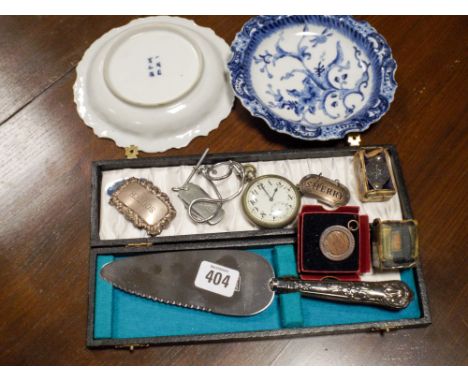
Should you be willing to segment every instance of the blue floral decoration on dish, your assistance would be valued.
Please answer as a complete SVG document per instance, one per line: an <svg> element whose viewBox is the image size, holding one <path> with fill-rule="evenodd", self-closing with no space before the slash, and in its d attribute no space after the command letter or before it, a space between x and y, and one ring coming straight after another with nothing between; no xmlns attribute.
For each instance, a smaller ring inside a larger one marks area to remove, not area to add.
<svg viewBox="0 0 468 382"><path fill-rule="evenodd" d="M272 129L304 140L323 140L340 139L352 132L362 132L384 115L393 100L397 85L394 76L396 65L390 48L383 37L366 22L356 20L350 16L257 16L248 21L237 35L231 46L233 56L228 64L234 91L243 104L253 115L263 118Z"/></svg>

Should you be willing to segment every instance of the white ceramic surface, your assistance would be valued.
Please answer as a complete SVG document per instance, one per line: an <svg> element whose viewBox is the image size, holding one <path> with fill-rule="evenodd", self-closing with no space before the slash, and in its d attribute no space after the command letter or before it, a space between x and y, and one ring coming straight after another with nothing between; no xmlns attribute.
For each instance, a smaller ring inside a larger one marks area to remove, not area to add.
<svg viewBox="0 0 468 382"><path fill-rule="evenodd" d="M75 101L79 115L98 137L113 139L119 147L135 145L142 151L157 152L186 146L195 136L206 135L217 126L229 113L232 107L234 96L227 78L226 62L229 56L229 46L209 28L200 27L191 20L175 17L158 16L133 20L127 25L111 30L92 44L77 67L77 79L74 86Z"/></svg>

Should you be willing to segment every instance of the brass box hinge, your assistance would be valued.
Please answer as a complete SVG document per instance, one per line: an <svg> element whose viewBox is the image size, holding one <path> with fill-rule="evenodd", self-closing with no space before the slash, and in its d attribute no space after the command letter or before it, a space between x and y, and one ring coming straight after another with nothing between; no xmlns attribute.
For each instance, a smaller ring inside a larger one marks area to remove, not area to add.
<svg viewBox="0 0 468 382"><path fill-rule="evenodd" d="M378 332L382 335L386 334L384 333L389 333L390 331L394 331L399 329L399 327L397 326L393 326L385 324L383 325L378 327L372 328L371 329L372 332Z"/></svg>
<svg viewBox="0 0 468 382"><path fill-rule="evenodd" d="M125 246L127 247L148 247L152 246L152 243L148 241L144 241L146 242L140 242L130 243Z"/></svg>
<svg viewBox="0 0 468 382"><path fill-rule="evenodd" d="M131 344L129 345L115 345L114 348L117 349L127 349L131 352L132 352L137 348L146 348L150 346L149 344Z"/></svg>
<svg viewBox="0 0 468 382"><path fill-rule="evenodd" d="M361 142L361 138L360 134L352 133L350 134L348 134L347 139L348 144L352 147L356 147L360 146Z"/></svg>
<svg viewBox="0 0 468 382"><path fill-rule="evenodd" d="M139 151L138 147L134 145L132 145L125 148L125 155L127 159L135 159L138 157Z"/></svg>

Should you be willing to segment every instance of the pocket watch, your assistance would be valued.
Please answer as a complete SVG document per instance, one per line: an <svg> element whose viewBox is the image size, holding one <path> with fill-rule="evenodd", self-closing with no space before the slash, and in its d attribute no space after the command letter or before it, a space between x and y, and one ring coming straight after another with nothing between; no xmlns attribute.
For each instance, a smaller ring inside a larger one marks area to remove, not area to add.
<svg viewBox="0 0 468 382"><path fill-rule="evenodd" d="M285 226L293 221L297 215L300 205L300 200L301 196L296 186L286 178L276 175L263 175L252 180L245 189L242 196L243 209L248 218L254 223L262 227L269 228L277 228Z"/></svg>
<svg viewBox="0 0 468 382"><path fill-rule="evenodd" d="M316 198L317 200L334 208L347 204L350 198L349 191L345 186L338 182L324 177L321 174L317 175L311 174L303 177L297 186L284 177L271 174L258 177L255 176L256 171L254 166L250 165L244 165L245 177L249 183L242 194L242 203L244 211L248 218L254 223L261 227L268 228L278 228L286 226L294 220L298 213L301 203L301 199L302 195Z"/></svg>

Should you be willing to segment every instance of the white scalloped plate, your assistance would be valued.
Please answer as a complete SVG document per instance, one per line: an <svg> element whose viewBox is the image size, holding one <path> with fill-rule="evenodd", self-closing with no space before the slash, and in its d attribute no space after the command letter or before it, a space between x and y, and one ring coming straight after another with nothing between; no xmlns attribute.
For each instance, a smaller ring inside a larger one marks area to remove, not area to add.
<svg viewBox="0 0 468 382"><path fill-rule="evenodd" d="M184 148L194 137L207 135L229 114L235 97L228 81L226 64L230 54L229 46L209 28L201 27L191 20L175 17L158 16L137 19L121 27L113 29L102 36L89 47L77 67L77 78L73 88L75 101L79 115L98 137L113 139L120 148L135 145L143 152L160 152L172 148Z"/></svg>

